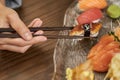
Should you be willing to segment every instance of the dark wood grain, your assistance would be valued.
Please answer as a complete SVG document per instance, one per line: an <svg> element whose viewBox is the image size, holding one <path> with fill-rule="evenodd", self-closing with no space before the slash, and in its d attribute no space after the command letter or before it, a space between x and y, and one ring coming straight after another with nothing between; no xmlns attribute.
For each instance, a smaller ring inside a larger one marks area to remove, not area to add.
<svg viewBox="0 0 120 80"><path fill-rule="evenodd" d="M0 80L51 80L53 73L54 66L53 65L53 54L55 45L57 40L49 40L45 42L37 44L32 47L24 54L17 53L6 51L1 51L0 54ZM25 23L28 24L35 18L38 17L42 19L44 23L43 22L43 26L62 26L63 22L63 19L65 11L71 3L74 0L23 0L23 6L19 9L17 11L20 15L20 16ZM58 34L58 32L50 32L46 34Z"/></svg>

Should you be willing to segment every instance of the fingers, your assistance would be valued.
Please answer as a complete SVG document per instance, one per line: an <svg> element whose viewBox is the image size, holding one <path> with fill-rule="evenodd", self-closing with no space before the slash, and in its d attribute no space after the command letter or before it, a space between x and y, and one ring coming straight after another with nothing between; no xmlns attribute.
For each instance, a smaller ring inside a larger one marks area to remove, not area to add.
<svg viewBox="0 0 120 80"><path fill-rule="evenodd" d="M24 39L20 38L0 38L0 50L7 50L17 52L23 53L34 44L45 41L48 39L44 36L42 36L34 37L29 40L27 35L27 37L26 38L26 34L29 35L27 34L31 35L31 33L25 25L20 19L18 15L17 14L13 14L8 16L9 22L13 29L15 29L23 38ZM30 28L30 26L35 27L40 27L42 25L42 21L38 18L36 19L34 19L29 26ZM43 31L38 31L34 34L43 34Z"/></svg>
<svg viewBox="0 0 120 80"><path fill-rule="evenodd" d="M37 36L39 37L35 37L31 40L30 41L26 41L20 38L12 39L8 38L4 38L0 39L1 43L0 41L0 44L4 44L8 45L6 44L12 45L21 46L21 47L29 45L32 45L37 43L46 41L47 40L46 37L42 36Z"/></svg>
<svg viewBox="0 0 120 80"><path fill-rule="evenodd" d="M38 18L34 19L28 26L29 27L40 27L42 25L42 21ZM45 33L41 30L38 31L33 34L41 34ZM44 37L46 41L46 39L48 38ZM39 37L41 37L40 35Z"/></svg>
<svg viewBox="0 0 120 80"><path fill-rule="evenodd" d="M0 50L6 50L15 52L24 53L32 46L30 45L29 45L22 47L11 45L0 45Z"/></svg>
<svg viewBox="0 0 120 80"><path fill-rule="evenodd" d="M28 26L29 27L40 27L42 24L43 22L39 19L41 18L37 18L33 20ZM40 30L36 32L34 33L36 34L41 34L45 33L41 30Z"/></svg>
<svg viewBox="0 0 120 80"><path fill-rule="evenodd" d="M0 40L0 44L4 44L9 45L7 44L12 45L14 45L24 47L22 46L32 45L37 43L42 42L47 40L47 38L43 36L40 36L32 38L30 41L25 41L24 39L20 38L14 38L16 39L10 38L1 38ZM37 18L33 20L29 26L35 27L38 26L42 25L42 21L38 18ZM34 34L43 34L43 31L38 31Z"/></svg>
<svg viewBox="0 0 120 80"><path fill-rule="evenodd" d="M44 32L40 30L34 33L35 34L43 34Z"/></svg>
<svg viewBox="0 0 120 80"><path fill-rule="evenodd" d="M8 14L8 18L9 22L13 29L15 29L18 34L24 39L27 40L31 40L32 39L32 35L28 28L26 26L22 21L17 14L18 13L14 13L9 15Z"/></svg>
<svg viewBox="0 0 120 80"><path fill-rule="evenodd" d="M39 19L41 18L37 18L33 20L28 26L29 27L40 27L42 24L43 22Z"/></svg>
<svg viewBox="0 0 120 80"><path fill-rule="evenodd" d="M2 20L0 17L0 28L4 28L2 27L7 28L9 27L9 24L8 24L6 19L2 18Z"/></svg>
<svg viewBox="0 0 120 80"><path fill-rule="evenodd" d="M6 14L2 13L4 14L0 14L1 15L0 18L1 19L0 22L0 27L4 27L5 28L9 27L9 24L15 31L16 29L16 32L23 38L0 38L0 50L7 50L17 52L24 53L28 48L34 44L48 40L47 39L47 38L43 36L33 37L32 38L32 34L27 27L22 21L19 17L17 13L13 10L9 8L5 8ZM42 25L42 21L38 18L35 18L37 19L33 20L29 26L30 27L40 27ZM43 31L38 31L34 34L43 34Z"/></svg>

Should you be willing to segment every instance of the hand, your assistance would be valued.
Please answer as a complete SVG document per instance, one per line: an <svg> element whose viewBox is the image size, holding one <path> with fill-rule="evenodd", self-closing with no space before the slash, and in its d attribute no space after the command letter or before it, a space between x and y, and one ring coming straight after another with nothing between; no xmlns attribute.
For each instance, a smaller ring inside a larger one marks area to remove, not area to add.
<svg viewBox="0 0 120 80"><path fill-rule="evenodd" d="M17 52L23 53L29 49L32 45L40 42L46 41L48 39L44 36L32 37L32 35L28 28L27 27L22 21L19 17L17 13L12 9L2 6L1 8L0 6L0 27L2 28L4 28L2 27L7 28L11 26L15 31L16 29L16 32L23 38L0 38L0 50L7 50ZM28 26L29 27L36 27L41 26L42 22L39 18L37 18L33 20ZM43 34L43 31L39 31L34 34Z"/></svg>

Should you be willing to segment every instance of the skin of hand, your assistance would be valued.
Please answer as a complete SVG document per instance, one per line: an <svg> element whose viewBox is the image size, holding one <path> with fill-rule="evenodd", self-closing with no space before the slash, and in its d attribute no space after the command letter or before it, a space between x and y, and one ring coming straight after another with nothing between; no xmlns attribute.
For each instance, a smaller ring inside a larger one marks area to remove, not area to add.
<svg viewBox="0 0 120 80"><path fill-rule="evenodd" d="M5 1L7 0L0 0L0 3L4 5L5 5Z"/></svg>
<svg viewBox="0 0 120 80"><path fill-rule="evenodd" d="M0 14L0 28L7 28L11 26L22 38L0 38L0 50L6 50L15 52L24 53L33 45L40 42L46 41L48 39L44 36L32 37L32 33L29 31L28 27L38 27L42 25L42 21L38 18L34 19L28 26L25 25L21 19L20 19L18 14L17 13L17 12L10 8L3 6L0 2L0 11L1 9ZM43 34L43 31L38 31L33 34Z"/></svg>

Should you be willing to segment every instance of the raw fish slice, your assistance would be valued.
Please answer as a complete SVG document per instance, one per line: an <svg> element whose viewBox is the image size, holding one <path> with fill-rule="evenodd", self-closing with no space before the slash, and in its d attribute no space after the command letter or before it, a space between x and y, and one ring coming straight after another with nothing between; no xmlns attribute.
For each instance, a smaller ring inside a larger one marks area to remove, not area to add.
<svg viewBox="0 0 120 80"><path fill-rule="evenodd" d="M105 35L102 37L101 37L100 41L93 47L92 48L89 53L87 57L88 59L96 55L97 55L97 53L103 49L103 47L114 41L114 37L113 36Z"/></svg>
<svg viewBox="0 0 120 80"><path fill-rule="evenodd" d="M96 8L103 9L107 6L107 1L105 0L79 0L79 4L78 2L80 10L87 10L92 8Z"/></svg>
<svg viewBox="0 0 120 80"><path fill-rule="evenodd" d="M94 55L92 55L88 58L91 58L95 56L96 54L97 56L99 52L99 54L104 51L108 51L114 48L118 48L120 45L118 42L112 41L114 42L111 42L105 45L98 45L96 50L95 48L95 50ZM103 53L102 55L104 55Z"/></svg>
<svg viewBox="0 0 120 80"><path fill-rule="evenodd" d="M79 24L83 25L81 24L87 24L91 23L95 20L97 20L103 17L102 11L100 9L96 8L91 8L93 9L90 9L80 14L82 15L78 16L77 20Z"/></svg>
<svg viewBox="0 0 120 80"><path fill-rule="evenodd" d="M114 55L120 52L120 49L119 48L116 48L112 49L110 51L106 51L104 55L96 55L92 60L93 69L94 71L103 72L107 71L108 69L109 64L111 60Z"/></svg>
<svg viewBox="0 0 120 80"><path fill-rule="evenodd" d="M101 51L96 54L97 55L91 58L92 60L92 62L95 66L95 64L100 66L96 68L97 67L92 67L95 69L93 70L99 71L103 71L101 72L107 71L108 67L109 64L111 59L116 53L120 52L120 50L119 46L120 46L119 42L114 41L110 43L104 47ZM100 69L100 67L101 67L101 68Z"/></svg>
<svg viewBox="0 0 120 80"><path fill-rule="evenodd" d="M120 46L119 42L114 41L110 43L109 44L104 46L103 49L98 52L99 54L104 51L109 51L115 48L119 48ZM102 55L106 54L104 53L100 54Z"/></svg>
<svg viewBox="0 0 120 80"><path fill-rule="evenodd" d="M117 42L114 41L110 43L109 44L104 46L99 52L97 52L95 56L92 56L94 57L98 56L102 56L102 55L106 54L106 52L111 50L115 48L119 48L120 44ZM91 57L91 58L92 58L92 57Z"/></svg>
<svg viewBox="0 0 120 80"><path fill-rule="evenodd" d="M93 61L92 64L93 65L93 69L94 71L98 71L98 72L106 72L108 68L108 67L105 66L106 65L106 63L109 63L111 58L114 57L108 53L106 53L105 56L102 59L104 59L104 61L103 62L97 59L95 62L94 59L92 60ZM99 56L100 59L100 56ZM105 63L105 64L104 64Z"/></svg>

